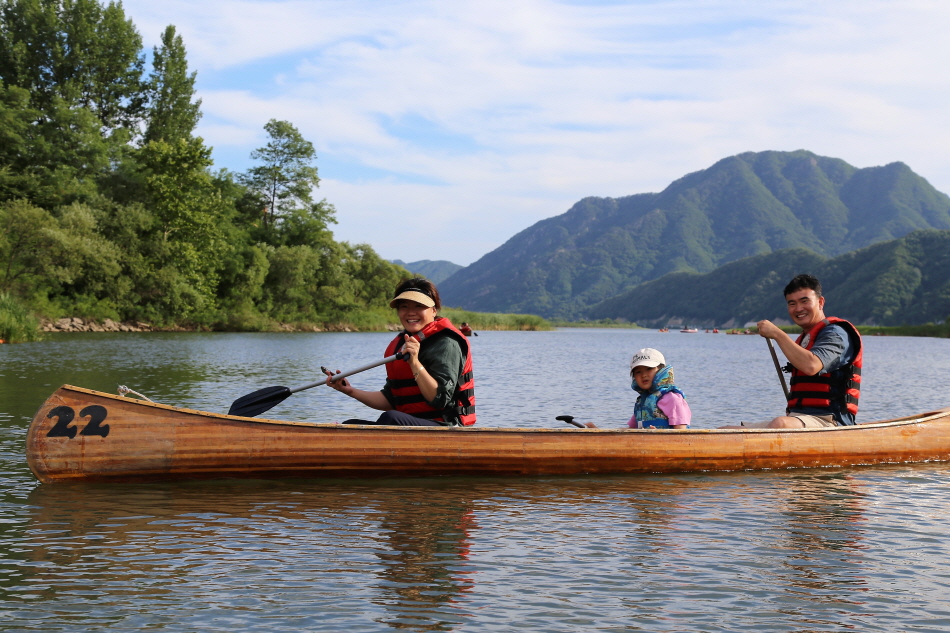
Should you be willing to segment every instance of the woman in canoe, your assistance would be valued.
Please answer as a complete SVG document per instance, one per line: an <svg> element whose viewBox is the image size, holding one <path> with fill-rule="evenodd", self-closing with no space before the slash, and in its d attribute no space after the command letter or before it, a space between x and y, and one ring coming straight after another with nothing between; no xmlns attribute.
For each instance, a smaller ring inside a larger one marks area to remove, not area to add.
<svg viewBox="0 0 950 633"><path fill-rule="evenodd" d="M396 360L387 364L387 382L381 391L358 390L344 380L326 383L332 388L384 413L374 422L352 419L343 423L409 426L449 426L472 425L476 422L474 387L470 346L465 336L446 318L437 316L442 304L436 286L422 277L402 281L396 288L390 306L395 308L403 329L389 345L385 353L387 357L402 351L409 355L408 360Z"/></svg>

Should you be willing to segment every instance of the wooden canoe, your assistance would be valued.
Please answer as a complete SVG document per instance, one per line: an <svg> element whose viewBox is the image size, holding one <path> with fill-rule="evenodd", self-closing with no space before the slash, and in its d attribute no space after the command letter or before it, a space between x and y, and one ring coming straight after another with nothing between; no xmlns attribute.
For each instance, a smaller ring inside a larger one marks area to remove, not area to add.
<svg viewBox="0 0 950 633"><path fill-rule="evenodd" d="M950 408L909 417L854 426L817 429L662 430L549 428L435 427L384 427L244 418L180 408L64 385L43 402L29 428L26 447L28 464L40 482L76 481L129 482L183 479L228 478L596 474L619 473L659 473L823 467L950 460Z"/></svg>

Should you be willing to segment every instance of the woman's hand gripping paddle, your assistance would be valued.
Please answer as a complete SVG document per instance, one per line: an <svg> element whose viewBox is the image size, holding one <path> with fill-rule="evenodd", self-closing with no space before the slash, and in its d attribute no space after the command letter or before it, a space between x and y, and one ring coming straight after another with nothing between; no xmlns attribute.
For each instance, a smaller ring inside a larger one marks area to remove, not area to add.
<svg viewBox="0 0 950 633"><path fill-rule="evenodd" d="M311 388L326 384L328 377L333 382L338 382L349 376L398 360L408 358L409 354L401 352L358 368L327 377L320 381L309 383L292 389L284 386L267 387L241 397L234 401L229 410L228 415L243 417L254 417L272 408L293 394Z"/></svg>

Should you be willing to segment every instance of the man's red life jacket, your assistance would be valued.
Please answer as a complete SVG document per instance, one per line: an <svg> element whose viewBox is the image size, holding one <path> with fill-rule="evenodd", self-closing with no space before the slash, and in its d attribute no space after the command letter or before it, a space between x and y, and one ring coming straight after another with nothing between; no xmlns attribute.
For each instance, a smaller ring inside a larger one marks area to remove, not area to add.
<svg viewBox="0 0 950 633"><path fill-rule="evenodd" d="M852 323L836 317L827 317L799 336L795 343L810 351L820 331L825 327L832 324L839 325L845 329L853 347L857 346L852 362L831 373L824 372L810 376L792 367L788 408L810 408L831 409L831 387L836 386L837 397L845 406L849 413L856 416L860 395L861 375L863 360L863 346L860 334Z"/></svg>
<svg viewBox="0 0 950 633"><path fill-rule="evenodd" d="M450 336L459 343L465 358L462 374L459 376L453 400L445 409L434 409L425 399L414 378L409 363L404 360L397 360L387 364L387 375L396 410L421 418L450 423L459 420L465 427L476 423L473 370L470 345L466 337L446 318L437 316L434 322L427 324L420 332L410 335L419 340L422 347L426 347L426 342L437 336ZM405 332L401 332L389 345L385 353L387 357L396 354L403 346Z"/></svg>

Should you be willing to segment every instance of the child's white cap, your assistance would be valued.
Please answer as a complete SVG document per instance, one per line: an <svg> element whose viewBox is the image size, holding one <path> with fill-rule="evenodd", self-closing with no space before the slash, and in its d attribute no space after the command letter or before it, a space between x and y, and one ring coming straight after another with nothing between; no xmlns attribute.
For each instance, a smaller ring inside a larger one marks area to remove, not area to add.
<svg viewBox="0 0 950 633"><path fill-rule="evenodd" d="M631 370L639 366L651 368L666 364L663 354L657 350L652 348L645 348L638 351L633 357L630 364Z"/></svg>

